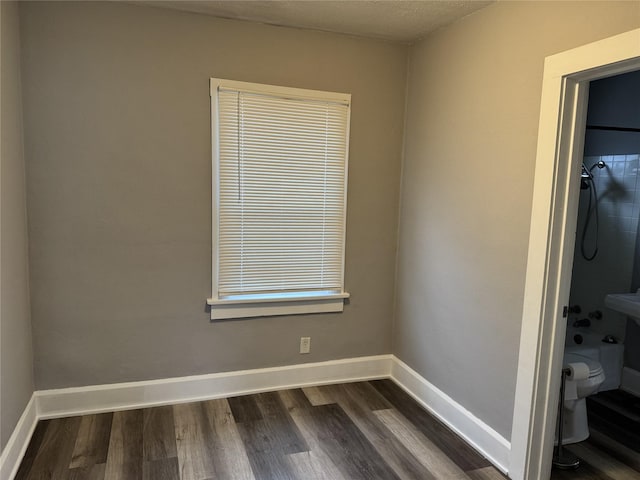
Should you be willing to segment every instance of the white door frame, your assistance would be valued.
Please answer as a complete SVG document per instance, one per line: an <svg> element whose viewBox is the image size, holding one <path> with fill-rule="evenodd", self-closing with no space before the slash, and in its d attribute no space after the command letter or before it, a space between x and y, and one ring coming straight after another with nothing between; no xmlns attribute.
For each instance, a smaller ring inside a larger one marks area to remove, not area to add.
<svg viewBox="0 0 640 480"><path fill-rule="evenodd" d="M640 28L545 58L536 161L527 268L511 444L509 475L514 480L547 480L550 474L566 322L562 316L563 307L568 302L573 260L583 146L589 81L608 76L640 69Z"/></svg>

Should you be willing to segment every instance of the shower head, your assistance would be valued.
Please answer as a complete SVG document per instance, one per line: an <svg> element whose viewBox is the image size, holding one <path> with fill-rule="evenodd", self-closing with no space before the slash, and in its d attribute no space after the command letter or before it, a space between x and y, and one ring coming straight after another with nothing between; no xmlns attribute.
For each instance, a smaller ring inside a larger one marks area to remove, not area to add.
<svg viewBox="0 0 640 480"><path fill-rule="evenodd" d="M590 167L589 172L590 172L596 167L598 167L600 169L604 168L607 166L605 162L601 160ZM585 168L583 163L583 170Z"/></svg>
<svg viewBox="0 0 640 480"><path fill-rule="evenodd" d="M597 162L588 169L584 163L582 163L581 180L582 178L581 189L585 189L589 188L588 182L594 180L592 172L594 168L598 167L600 169L604 168L608 165L602 160Z"/></svg>

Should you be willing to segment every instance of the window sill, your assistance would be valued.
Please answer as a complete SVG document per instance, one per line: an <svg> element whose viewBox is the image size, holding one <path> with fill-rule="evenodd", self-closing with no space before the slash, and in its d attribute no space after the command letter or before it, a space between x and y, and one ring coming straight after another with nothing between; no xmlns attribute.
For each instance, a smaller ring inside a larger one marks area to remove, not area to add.
<svg viewBox="0 0 640 480"><path fill-rule="evenodd" d="M211 319L216 320L270 316L342 312L344 305L344 299L349 297L349 293L324 293L315 295L303 294L292 294L287 296L279 295L242 296L219 299L210 298L206 301L211 307Z"/></svg>

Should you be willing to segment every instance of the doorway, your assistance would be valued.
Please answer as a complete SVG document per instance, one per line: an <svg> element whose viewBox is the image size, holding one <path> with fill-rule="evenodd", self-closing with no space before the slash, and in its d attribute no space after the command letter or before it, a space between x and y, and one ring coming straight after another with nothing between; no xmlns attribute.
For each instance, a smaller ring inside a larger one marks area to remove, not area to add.
<svg viewBox="0 0 640 480"><path fill-rule="evenodd" d="M566 334L564 345L564 362L578 362L589 367L587 377L581 383L580 395L574 389L564 404L563 444L568 446L562 463L572 463L576 456L581 459L581 467L576 471L552 473L552 478L569 479L602 475L605 471L614 478L633 476L640 478L640 423L638 419L640 397L633 395L623 381L623 359L626 354L640 349L640 342L635 339L636 322L627 320L627 315L619 312L617 306L610 303L609 295L626 297L639 288L636 271L640 264L634 261L638 237L638 220L640 216L640 185L638 181L640 141L640 70L590 82L584 152L580 183L579 203ZM627 362L629 369L636 365L631 357Z"/></svg>
<svg viewBox="0 0 640 480"><path fill-rule="evenodd" d="M549 57L545 60L529 247L511 446L509 473L512 479L546 479L550 474L566 322L563 313L568 304L574 248L589 81L640 69L640 28L629 32Z"/></svg>

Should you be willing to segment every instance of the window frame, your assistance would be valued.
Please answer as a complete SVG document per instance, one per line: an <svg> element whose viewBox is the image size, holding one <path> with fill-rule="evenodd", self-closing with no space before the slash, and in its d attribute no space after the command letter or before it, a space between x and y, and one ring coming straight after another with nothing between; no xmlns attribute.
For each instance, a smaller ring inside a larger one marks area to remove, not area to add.
<svg viewBox="0 0 640 480"><path fill-rule="evenodd" d="M344 310L344 299L351 297L344 287L348 172L351 102L351 94L339 93L236 81L217 78L210 78L211 115L212 179L212 295L206 301L211 308L211 319L216 320L281 315L340 312ZM347 105L346 142L345 146L344 173L342 243L341 292L330 291L271 294L242 295L219 298L218 293L219 236L220 213L219 209L220 201L220 164L219 107L218 92L220 88L299 99L339 102Z"/></svg>

